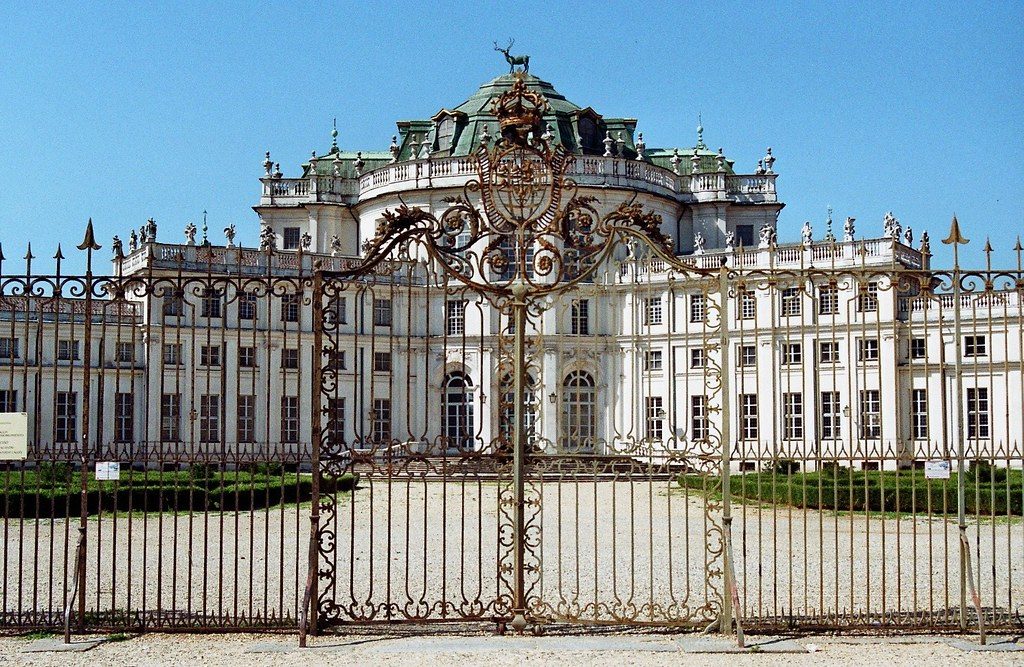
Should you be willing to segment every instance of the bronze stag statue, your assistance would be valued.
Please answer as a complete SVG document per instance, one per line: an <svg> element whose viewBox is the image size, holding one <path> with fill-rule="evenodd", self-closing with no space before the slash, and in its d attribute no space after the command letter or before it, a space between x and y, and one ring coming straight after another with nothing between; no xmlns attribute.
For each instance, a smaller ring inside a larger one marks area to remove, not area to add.
<svg viewBox="0 0 1024 667"><path fill-rule="evenodd" d="M514 73L516 65L522 65L524 74L529 71L529 55L514 56L510 54L510 50L514 44L514 40L510 38L508 46L504 48L499 47L496 41L494 45L495 50L503 53L506 60L510 66L510 73Z"/></svg>

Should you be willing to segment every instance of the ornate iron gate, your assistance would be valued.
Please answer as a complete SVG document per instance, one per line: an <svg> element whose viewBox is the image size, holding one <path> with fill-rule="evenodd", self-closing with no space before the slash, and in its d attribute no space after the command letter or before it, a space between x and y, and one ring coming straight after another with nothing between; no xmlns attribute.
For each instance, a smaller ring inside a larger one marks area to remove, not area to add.
<svg viewBox="0 0 1024 667"><path fill-rule="evenodd" d="M486 138L475 154L479 176L438 215L404 205L386 214L364 249L365 260L341 272L319 274L314 292L321 355L316 373L319 411L311 417L320 441L313 520L309 598L316 601L312 629L342 623L488 620L520 630L531 624L567 622L704 626L729 615L722 585L724 549L719 491L723 436L711 420L727 374L720 344L724 275L677 265L658 217L630 201L611 205L580 194L565 172L573 156L541 135L546 101L520 81L494 105L502 136L491 146ZM640 379L628 386L617 377L643 378L677 362L637 352L672 333L665 325L679 308L701 309L691 325L701 338L699 372L708 389L689 433L668 433L664 424L676 424L676 396L653 395ZM647 296L651 262L661 262L691 295L688 307ZM335 493L335 481L348 472L360 475L362 491L351 495ZM633 333L632 350L606 335L612 325ZM630 305L624 313L595 307L623 295ZM679 474L703 477L701 489L676 483ZM626 372L639 363L646 373Z"/></svg>

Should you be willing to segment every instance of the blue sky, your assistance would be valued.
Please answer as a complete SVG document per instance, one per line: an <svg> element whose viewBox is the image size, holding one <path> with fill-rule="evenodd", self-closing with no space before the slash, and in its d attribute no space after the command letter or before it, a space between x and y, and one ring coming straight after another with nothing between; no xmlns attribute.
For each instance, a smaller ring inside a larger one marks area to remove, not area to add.
<svg viewBox="0 0 1024 667"><path fill-rule="evenodd" d="M205 208L215 243L227 223L236 223L242 244L256 245L258 181L265 149L291 176L313 148L322 154L330 145L331 118L337 117L342 148L385 150L398 119L423 118L462 101L481 83L508 69L490 43L516 37L515 51L531 54L531 72L552 82L568 99L608 116L636 116L649 146L692 146L699 112L710 147L722 146L740 171L752 171L768 145L774 148L780 196L787 205L780 218L780 238L793 241L806 218L821 236L828 204L836 221L856 216L859 236L878 236L886 210L919 231L929 229L937 250L955 210L971 243L967 257L977 265L986 236L992 236L996 264L1015 265L1012 245L1024 222L1016 191L1024 177L1024 4L978 2L949 4L860 2L850 5L750 3L503 3L477 1L436 7L433 3L253 3L197 5L162 3L16 5L5 10L0 65L0 162L5 172L0 193L0 241L8 261L21 256L29 239L39 257L80 242L85 220L92 216L106 255L110 238L155 217L163 240L179 240L186 221L200 222Z"/></svg>

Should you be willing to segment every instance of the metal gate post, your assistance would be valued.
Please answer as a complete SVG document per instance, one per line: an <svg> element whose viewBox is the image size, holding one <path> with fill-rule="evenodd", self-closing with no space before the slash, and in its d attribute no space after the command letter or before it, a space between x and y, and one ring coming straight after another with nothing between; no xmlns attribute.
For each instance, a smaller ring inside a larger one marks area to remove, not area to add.
<svg viewBox="0 0 1024 667"><path fill-rule="evenodd" d="M513 425L513 480L514 512L513 521L514 563L513 618L511 622L513 629L520 632L526 628L525 579L525 530L524 523L525 483L524 476L526 439L524 426L525 414L523 400L524 377L526 372L525 349L526 304L525 298L528 288L524 280L513 285L512 290L514 299L512 303L514 324L513 377L514 406Z"/></svg>
<svg viewBox="0 0 1024 667"><path fill-rule="evenodd" d="M311 400L311 488L310 531L308 550L308 566L307 577L300 615L299 642L300 647L306 647L308 634L317 635L318 595L318 583L319 505L321 470L320 465L320 453L324 437L322 426L321 410L323 338L323 286L322 271L316 270L313 277L313 292L311 300L314 339L312 359L313 362Z"/></svg>
<svg viewBox="0 0 1024 667"><path fill-rule="evenodd" d="M958 246L970 243L960 231L957 219L954 214L951 224L949 236L943 240L943 244L952 245L953 255L954 338L956 400L954 402L957 413L955 424L955 434L957 449L957 503L959 538L960 610L960 625L962 632L967 630L968 588L978 617L980 643L985 644L985 633L980 601L975 588L970 559L970 547L967 535L966 510L966 457L964 431L964 392L963 383L961 325L961 271L958 258Z"/></svg>
<svg viewBox="0 0 1024 667"><path fill-rule="evenodd" d="M730 341L728 319L729 284L727 267L723 264L719 271L719 338L720 408L721 420L720 433L721 461L722 525L724 546L723 557L724 585L721 614L719 621L719 631L723 633L731 633L735 613L739 613L738 594L736 587L732 540L731 492L730 479L731 445L731 384ZM737 640L741 648L744 644L742 627L738 615L735 620L736 624Z"/></svg>

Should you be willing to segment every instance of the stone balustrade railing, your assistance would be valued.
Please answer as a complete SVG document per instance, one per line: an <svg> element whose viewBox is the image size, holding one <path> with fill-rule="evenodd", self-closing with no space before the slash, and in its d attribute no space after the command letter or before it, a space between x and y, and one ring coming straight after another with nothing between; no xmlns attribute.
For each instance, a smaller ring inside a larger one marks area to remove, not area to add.
<svg viewBox="0 0 1024 667"><path fill-rule="evenodd" d="M296 275L300 273L311 273L319 268L331 271L340 271L359 261L359 258L312 253L300 253L291 251L270 253L258 249L234 247L156 243L147 243L118 261L113 261L113 273L126 276L150 268L180 270L188 272L210 272L214 274L227 273L237 275L264 275L271 269L275 275Z"/></svg>
<svg viewBox="0 0 1024 667"><path fill-rule="evenodd" d="M422 188L460 187L477 174L477 164L474 156L415 160L390 164L362 174L356 180L329 176L315 176L304 178L261 178L263 189L261 205L296 205L309 202L350 203L392 192ZM699 200L730 199L743 201L776 202L775 174L737 175L710 173L679 175L670 170L645 162L614 157L577 156L568 169L567 175L583 186L610 186L650 192L675 197L681 196Z"/></svg>
<svg viewBox="0 0 1024 667"><path fill-rule="evenodd" d="M924 269L925 259L920 251L886 239L876 239L863 241L780 245L763 248L714 249L703 253L680 256L678 260L681 265L706 270L714 270L724 265L737 269L806 269L855 268L861 265L862 257L865 265L876 266L894 263L912 269ZM628 275L631 265L635 265L638 275L662 273L670 269L662 259L623 262L619 275Z"/></svg>

